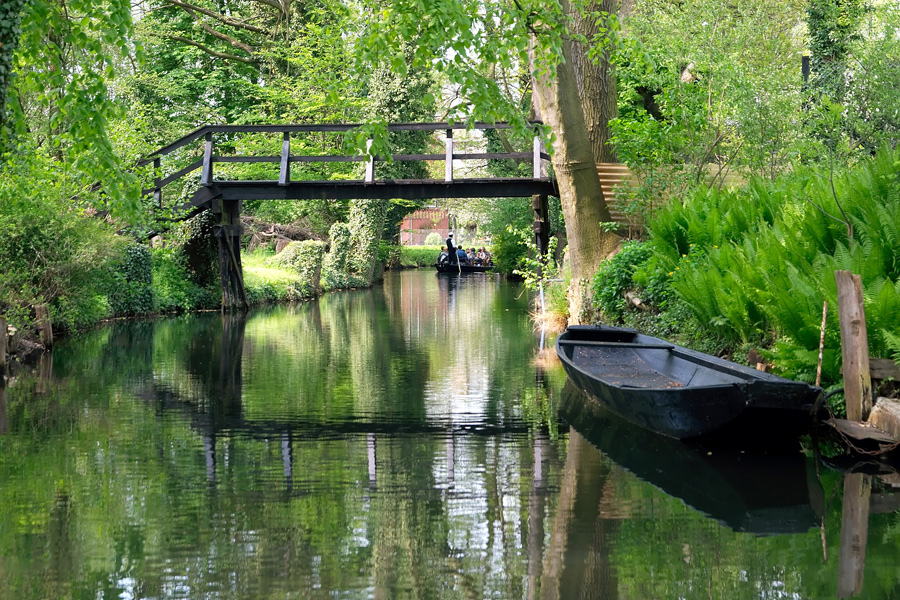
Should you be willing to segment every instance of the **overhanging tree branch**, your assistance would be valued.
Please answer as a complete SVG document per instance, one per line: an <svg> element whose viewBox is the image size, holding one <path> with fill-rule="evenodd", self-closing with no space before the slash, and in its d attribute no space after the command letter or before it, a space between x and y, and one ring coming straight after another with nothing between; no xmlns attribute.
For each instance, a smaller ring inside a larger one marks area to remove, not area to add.
<svg viewBox="0 0 900 600"><path fill-rule="evenodd" d="M200 49L211 56L228 60L232 60L249 64L257 64L257 60L253 58L249 58L231 54L216 51L203 44L183 36L167 34L151 33L150 35L157 37L175 40Z"/></svg>
<svg viewBox="0 0 900 600"><path fill-rule="evenodd" d="M163 0L168 3L186 10L190 9L213 18L230 26L266 35L271 34L268 30L244 22L229 18L213 11L191 4L177 0Z"/></svg>
<svg viewBox="0 0 900 600"><path fill-rule="evenodd" d="M255 52L255 48L221 32L212 27L201 19L193 9L185 8L183 9L194 18L198 25L205 31L211 35L228 43L233 46L246 52L252 56Z"/></svg>

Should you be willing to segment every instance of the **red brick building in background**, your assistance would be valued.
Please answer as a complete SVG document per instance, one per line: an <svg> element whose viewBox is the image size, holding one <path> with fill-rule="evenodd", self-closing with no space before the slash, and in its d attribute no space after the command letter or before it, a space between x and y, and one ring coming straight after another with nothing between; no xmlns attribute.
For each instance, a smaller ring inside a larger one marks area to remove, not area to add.
<svg viewBox="0 0 900 600"><path fill-rule="evenodd" d="M430 207L417 210L405 217L401 224L400 239L400 245L423 245L427 236L433 232L439 233L442 243L450 231L449 215L446 209L434 207Z"/></svg>

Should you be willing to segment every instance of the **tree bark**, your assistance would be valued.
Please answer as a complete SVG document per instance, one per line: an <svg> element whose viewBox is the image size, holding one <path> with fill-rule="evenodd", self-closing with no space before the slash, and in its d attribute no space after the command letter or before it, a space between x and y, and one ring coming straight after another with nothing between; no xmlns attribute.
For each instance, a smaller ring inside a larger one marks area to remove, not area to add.
<svg viewBox="0 0 900 600"><path fill-rule="evenodd" d="M570 323L582 322L585 310L589 305L588 282L601 261L616 247L619 238L616 234L603 231L599 225L610 220L610 214L606 205L589 140L579 97L576 76L572 63L571 42L563 42L563 59L556 67L555 77L534 68L539 47L533 45L532 70L535 74L534 92L537 97L544 123L550 127L555 137L553 141L553 164L559 188L569 247L568 254L574 279L570 288ZM571 13L571 7L568 0L562 2L564 12Z"/></svg>
<svg viewBox="0 0 900 600"><path fill-rule="evenodd" d="M609 121L617 117L617 83L614 66L611 61L611 52L607 46L598 62L593 62L588 55L589 45L574 40L572 47L572 61L591 148L595 162L618 162L614 148L608 143L612 136L609 127ZM584 36L589 43L598 36L600 27L590 14L599 11L615 15L618 5L618 0L601 0L600 2L592 1L585 6L587 18L578 9L571 14L573 33Z"/></svg>

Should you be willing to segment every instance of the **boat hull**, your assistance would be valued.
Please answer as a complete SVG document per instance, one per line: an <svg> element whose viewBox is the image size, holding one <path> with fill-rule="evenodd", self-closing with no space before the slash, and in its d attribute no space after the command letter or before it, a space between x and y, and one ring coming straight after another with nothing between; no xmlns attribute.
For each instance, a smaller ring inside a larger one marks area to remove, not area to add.
<svg viewBox="0 0 900 600"><path fill-rule="evenodd" d="M490 266L462 265L450 264L435 264L438 273L447 273L451 274L468 273L482 273L491 271L492 267Z"/></svg>
<svg viewBox="0 0 900 600"><path fill-rule="evenodd" d="M608 327L571 327L557 340L557 351L568 375L572 382L615 414L638 426L676 439L685 439L725 432L736 433L762 425L766 434L797 435L812 424L811 409L822 390L804 383L792 381L672 344L628 329Z"/></svg>

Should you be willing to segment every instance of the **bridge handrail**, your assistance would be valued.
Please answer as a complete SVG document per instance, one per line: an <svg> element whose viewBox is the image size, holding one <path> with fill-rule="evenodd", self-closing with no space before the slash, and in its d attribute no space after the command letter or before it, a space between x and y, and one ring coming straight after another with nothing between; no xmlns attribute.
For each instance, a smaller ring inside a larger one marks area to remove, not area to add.
<svg viewBox="0 0 900 600"><path fill-rule="evenodd" d="M259 163L268 162L281 164L278 186L290 185L290 163L333 162L367 162L364 182L374 183L374 163L389 160L401 162L408 161L445 160L445 181L453 182L453 161L470 159L491 160L505 159L522 160L532 159L533 165L533 179L541 179L541 161L551 158L542 149L540 138L536 131L533 152L485 153L455 153L453 145L453 131L471 130L511 129L511 125L507 123L428 122L424 123L393 123L386 126L387 132L412 131L446 131L446 152L442 154L401 154L388 156L382 155L290 155L290 137L292 133L314 133L319 132L344 133L364 126L364 124L273 124L251 125L205 125L154 152L138 163L140 167L152 163L156 171L153 188L144 191L152 194L157 204L162 206L162 187L196 170L201 168L201 185L210 187L214 182L212 167L214 163ZM213 135L224 133L281 133L283 137L282 155L262 156L226 156L213 154ZM161 158L199 139L205 139L203 158L192 163L165 177L160 176ZM543 124L539 121L529 121L536 129Z"/></svg>
<svg viewBox="0 0 900 600"><path fill-rule="evenodd" d="M145 165L152 161L154 157L166 155L210 133L304 133L323 132L342 133L363 127L364 124L263 124L259 125L204 125L154 152L140 162ZM507 123L495 123L477 122L470 126L461 122L429 122L425 123L395 123L387 125L387 131L391 132L404 131L428 131L477 129L475 130L508 129L513 127ZM528 122L535 126L544 124L536 119Z"/></svg>

